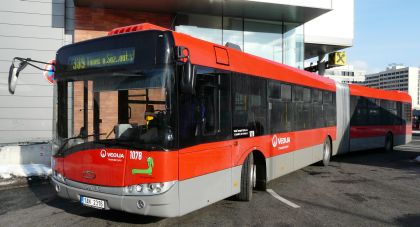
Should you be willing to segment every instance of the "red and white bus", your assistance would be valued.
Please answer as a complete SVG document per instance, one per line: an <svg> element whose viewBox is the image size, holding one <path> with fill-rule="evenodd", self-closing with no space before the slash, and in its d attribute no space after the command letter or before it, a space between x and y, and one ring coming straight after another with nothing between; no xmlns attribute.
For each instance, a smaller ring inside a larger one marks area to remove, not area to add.
<svg viewBox="0 0 420 227"><path fill-rule="evenodd" d="M168 217L183 215L236 194L237 199L247 201L251 199L253 189L265 190L267 182L286 174L317 162L328 165L331 156L352 151L384 147L390 151L394 145L405 144L411 140L411 97L406 93L373 89L355 85L344 85L323 77L186 35L148 24L143 24L115 29L108 36L65 46L58 50L56 60L57 99L52 179L59 197L80 201L83 205L101 209L115 209L138 214Z"/></svg>

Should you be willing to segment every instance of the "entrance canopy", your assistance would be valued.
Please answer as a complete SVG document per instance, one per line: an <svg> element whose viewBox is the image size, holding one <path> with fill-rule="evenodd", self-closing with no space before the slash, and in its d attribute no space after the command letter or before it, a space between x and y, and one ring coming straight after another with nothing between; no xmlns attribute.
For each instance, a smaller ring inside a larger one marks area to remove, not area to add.
<svg viewBox="0 0 420 227"><path fill-rule="evenodd" d="M121 1L109 0L74 0L76 6L99 8L116 9L134 10L155 12L168 13L180 13L178 12L188 13L203 14L219 16L240 17L263 20L304 23L313 19L331 10L331 1L319 0L297 0L293 1L287 0L202 0L156 0L150 1L128 0Z"/></svg>

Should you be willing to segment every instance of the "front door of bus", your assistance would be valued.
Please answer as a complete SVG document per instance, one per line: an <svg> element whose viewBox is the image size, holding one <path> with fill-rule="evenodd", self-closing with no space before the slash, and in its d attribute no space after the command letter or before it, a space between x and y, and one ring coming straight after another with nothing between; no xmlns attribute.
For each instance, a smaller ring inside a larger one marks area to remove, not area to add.
<svg viewBox="0 0 420 227"><path fill-rule="evenodd" d="M181 93L179 97L180 121L179 125L180 149L179 154L180 204L181 214L194 210L229 196L231 192L231 172L233 141L231 140L230 91L230 81L229 74L220 72L210 68L199 67L197 71L197 77L195 94L185 94Z"/></svg>

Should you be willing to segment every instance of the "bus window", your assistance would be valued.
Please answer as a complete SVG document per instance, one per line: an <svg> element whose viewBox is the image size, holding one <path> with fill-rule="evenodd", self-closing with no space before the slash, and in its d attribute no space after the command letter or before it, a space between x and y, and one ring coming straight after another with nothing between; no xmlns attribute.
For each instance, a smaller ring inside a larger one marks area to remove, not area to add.
<svg viewBox="0 0 420 227"><path fill-rule="evenodd" d="M311 95L311 89L307 88L304 88L303 91L303 101L304 101L303 105L303 109L302 118L304 125L303 124L303 129L311 129L313 126L312 112Z"/></svg>
<svg viewBox="0 0 420 227"><path fill-rule="evenodd" d="M325 126L327 127L336 125L336 112L335 97L335 93L333 93L329 91L323 91L323 109L325 121Z"/></svg>
<svg viewBox="0 0 420 227"><path fill-rule="evenodd" d="M312 92L312 96L313 114L313 127L316 128L320 128L324 127L324 120L322 116L323 116L322 95L322 91L321 91L317 89L313 89Z"/></svg>
<svg viewBox="0 0 420 227"><path fill-rule="evenodd" d="M295 115L294 122L294 126L293 130L295 130L297 131L305 129L305 119L304 112L303 93L303 87L295 85L293 87L293 99L294 117Z"/></svg>
<svg viewBox="0 0 420 227"><path fill-rule="evenodd" d="M248 131L249 134L244 133L240 137L249 136L257 136L266 134L267 116L267 101L266 82L264 79L242 75L237 74L232 77L232 87L233 119L233 125L234 131L239 130Z"/></svg>
<svg viewBox="0 0 420 227"><path fill-rule="evenodd" d="M291 92L291 85L283 84L279 82L274 81L270 81L269 94L278 94L275 90L274 92L273 89L277 89L281 94L275 96L271 95L269 101L271 107L270 110L270 132L273 133L286 132L291 131L292 123L293 112L291 98L292 97Z"/></svg>
<svg viewBox="0 0 420 227"><path fill-rule="evenodd" d="M380 117L379 106L380 100L369 98L368 100L367 98L368 115L368 119L367 121L369 125L380 125L381 122Z"/></svg>

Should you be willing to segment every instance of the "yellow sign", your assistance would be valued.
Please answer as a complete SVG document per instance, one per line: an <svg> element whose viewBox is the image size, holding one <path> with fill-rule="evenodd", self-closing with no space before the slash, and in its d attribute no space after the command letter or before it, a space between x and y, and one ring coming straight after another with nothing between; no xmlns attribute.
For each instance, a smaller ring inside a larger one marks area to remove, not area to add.
<svg viewBox="0 0 420 227"><path fill-rule="evenodd" d="M69 57L70 70L81 70L86 69L103 67L121 65L130 64L134 63L135 53L135 48L125 48L123 49L116 49L104 51L90 53L73 56Z"/></svg>
<svg viewBox="0 0 420 227"><path fill-rule="evenodd" d="M329 67L333 67L342 66L346 65L346 52L334 52L329 54L329 62L328 60Z"/></svg>

